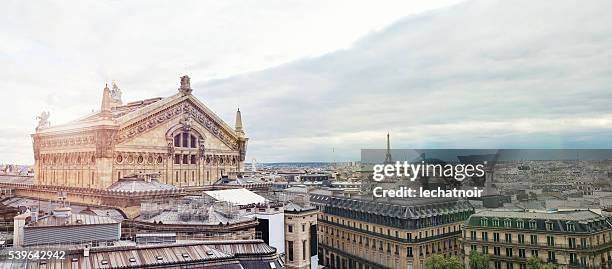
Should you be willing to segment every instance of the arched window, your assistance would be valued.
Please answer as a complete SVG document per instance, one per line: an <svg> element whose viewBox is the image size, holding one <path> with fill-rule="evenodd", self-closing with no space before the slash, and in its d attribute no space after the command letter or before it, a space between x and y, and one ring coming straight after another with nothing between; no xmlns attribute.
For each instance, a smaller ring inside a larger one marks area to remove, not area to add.
<svg viewBox="0 0 612 269"><path fill-rule="evenodd" d="M196 136L192 134L185 132L184 133L180 133L174 136L174 147L191 148L197 148L198 140Z"/></svg>
<svg viewBox="0 0 612 269"><path fill-rule="evenodd" d="M187 133L182 133L182 147L187 147L185 148L189 147L189 142L188 144L189 140L188 142L189 134Z"/></svg>

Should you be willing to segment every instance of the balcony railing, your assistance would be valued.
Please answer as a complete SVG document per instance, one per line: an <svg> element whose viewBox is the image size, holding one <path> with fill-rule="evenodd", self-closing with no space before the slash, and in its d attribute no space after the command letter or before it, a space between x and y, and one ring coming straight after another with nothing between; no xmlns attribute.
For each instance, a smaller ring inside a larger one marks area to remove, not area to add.
<svg viewBox="0 0 612 269"><path fill-rule="evenodd" d="M319 219L318 222L319 222L339 227L357 232L366 234L387 239L401 242L406 243L415 243L426 242L431 240L435 240L448 238L457 237L461 235L461 231L451 232L422 238L414 239L410 239L402 238L384 234L361 229L354 227L333 222L327 220Z"/></svg>
<svg viewBox="0 0 612 269"><path fill-rule="evenodd" d="M523 248L527 249L532 248L536 248L549 250L564 250L570 252L591 252L600 251L612 247L612 240L602 244L596 245L587 246L579 245L571 246L568 244L563 244L557 243L553 245L549 245L545 242L538 242L537 244L525 243L518 243L517 241L509 242L504 241L506 240L494 241L490 240L486 241L482 240L473 240L470 238L460 238L465 244L469 244L488 245L510 246L518 248Z"/></svg>

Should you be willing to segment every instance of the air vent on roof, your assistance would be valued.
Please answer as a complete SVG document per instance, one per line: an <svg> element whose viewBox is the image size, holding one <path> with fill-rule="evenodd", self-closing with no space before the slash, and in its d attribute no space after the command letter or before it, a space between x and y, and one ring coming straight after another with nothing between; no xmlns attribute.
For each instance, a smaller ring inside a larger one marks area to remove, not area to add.
<svg viewBox="0 0 612 269"><path fill-rule="evenodd" d="M184 258L189 258L189 254L185 253L183 253L182 256Z"/></svg>
<svg viewBox="0 0 612 269"><path fill-rule="evenodd" d="M214 253L211 251L206 251L206 253L208 256L212 256Z"/></svg>
<svg viewBox="0 0 612 269"><path fill-rule="evenodd" d="M137 261L136 260L134 257L130 257L132 258L129 258L129 262L133 263Z"/></svg>
<svg viewBox="0 0 612 269"><path fill-rule="evenodd" d="M158 261L162 261L163 259L163 257L161 256L156 256L156 258Z"/></svg>

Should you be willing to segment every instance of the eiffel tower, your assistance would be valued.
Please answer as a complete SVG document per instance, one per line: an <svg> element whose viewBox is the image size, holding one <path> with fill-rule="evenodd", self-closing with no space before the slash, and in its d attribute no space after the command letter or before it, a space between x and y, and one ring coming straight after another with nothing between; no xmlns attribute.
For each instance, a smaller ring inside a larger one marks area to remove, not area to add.
<svg viewBox="0 0 612 269"><path fill-rule="evenodd" d="M362 168L361 181L361 195L367 196L371 197L373 188L375 187L373 186L380 183L373 184L372 174L371 167L370 167L364 170ZM390 146L390 136L388 132L387 134L387 144L384 164L391 164L393 163Z"/></svg>
<svg viewBox="0 0 612 269"><path fill-rule="evenodd" d="M384 163L386 164L390 164L393 163L391 152L390 145L390 136L388 132L387 135L387 143L385 159Z"/></svg>

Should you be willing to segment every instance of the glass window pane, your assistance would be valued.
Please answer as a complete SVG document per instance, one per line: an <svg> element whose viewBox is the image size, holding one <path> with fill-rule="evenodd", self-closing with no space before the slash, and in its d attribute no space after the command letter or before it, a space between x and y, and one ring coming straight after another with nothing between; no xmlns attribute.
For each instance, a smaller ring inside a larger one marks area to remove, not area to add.
<svg viewBox="0 0 612 269"><path fill-rule="evenodd" d="M189 147L188 144L188 138L189 134L187 133L183 133L183 140L182 147Z"/></svg>
<svg viewBox="0 0 612 269"><path fill-rule="evenodd" d="M196 148L196 143L197 145L196 141L196 137L192 135L191 136L190 147L192 148Z"/></svg>

